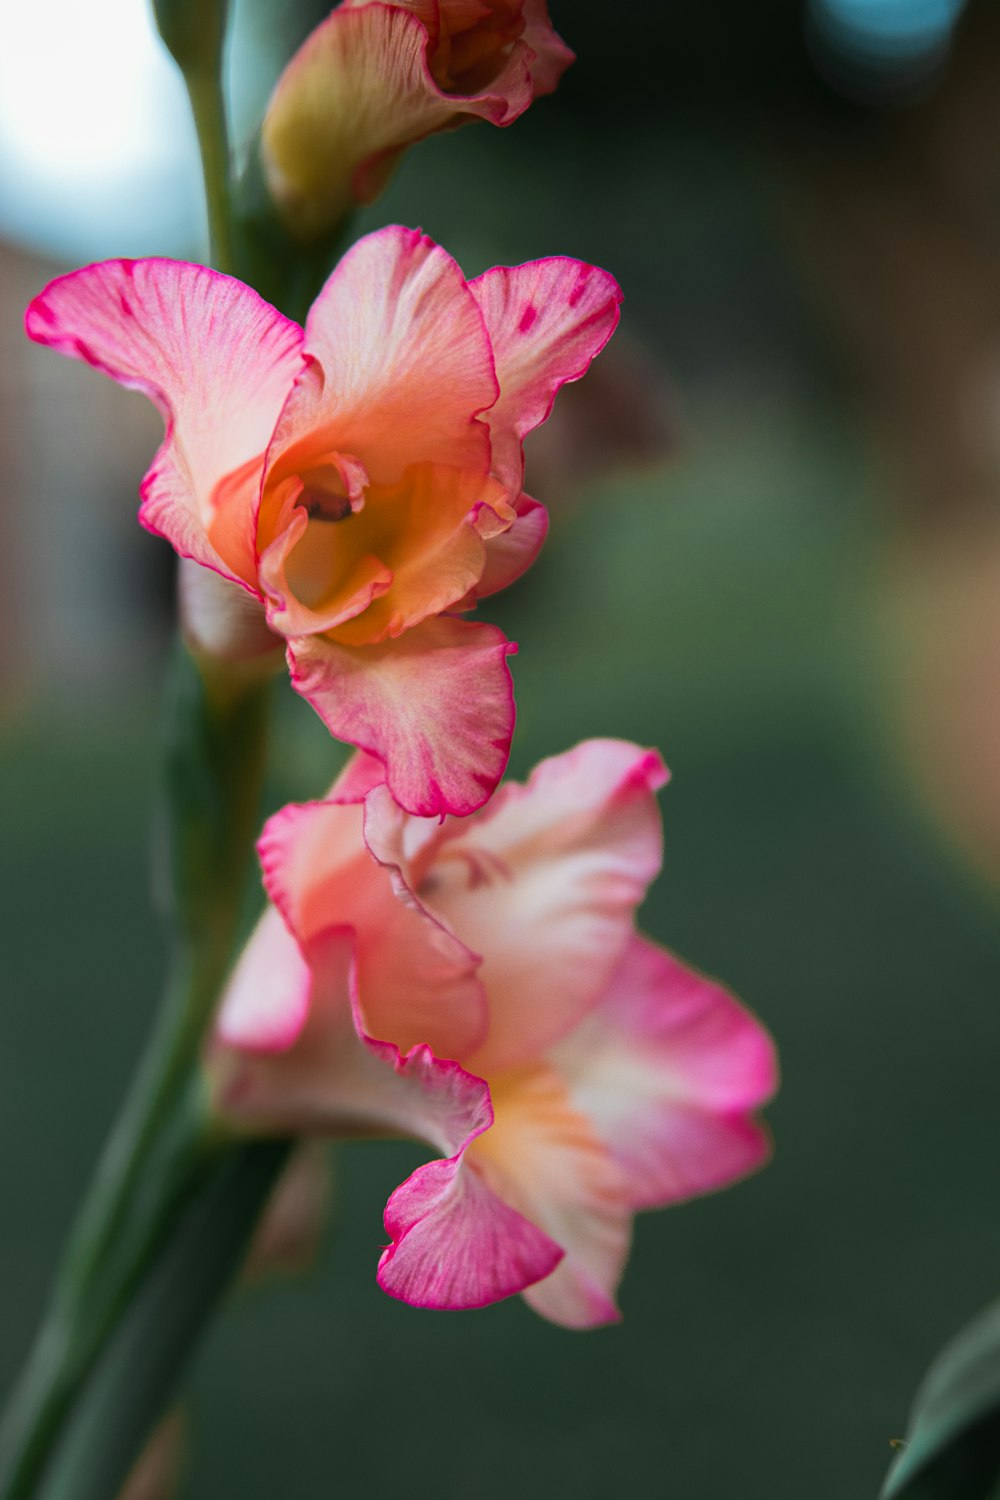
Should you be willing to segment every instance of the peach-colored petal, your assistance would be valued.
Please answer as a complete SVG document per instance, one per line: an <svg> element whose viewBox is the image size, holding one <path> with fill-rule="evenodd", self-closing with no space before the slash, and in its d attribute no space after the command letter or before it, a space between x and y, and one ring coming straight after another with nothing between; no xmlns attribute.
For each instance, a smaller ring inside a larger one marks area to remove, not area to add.
<svg viewBox="0 0 1000 1500"><path fill-rule="evenodd" d="M30 304L25 323L30 338L86 361L129 388L139 389L157 404L166 422L165 440L143 482L140 519L148 529L167 538L180 553L254 589L253 511L259 489L262 456L300 366L302 331L242 283L200 266L160 259L108 261L56 279ZM233 476L238 477L241 523L227 521L219 537L212 530L220 503L232 501Z"/></svg>
<svg viewBox="0 0 1000 1500"><path fill-rule="evenodd" d="M498 511L509 513L502 487L493 479L445 466L424 464L410 467L396 486L370 490L364 511L356 518L364 546L385 561L393 576L390 588L361 615L333 632L336 640L349 645L368 644L399 636L405 630L450 608L478 583L486 562L486 547L475 521L484 513L500 526Z"/></svg>
<svg viewBox="0 0 1000 1500"><path fill-rule="evenodd" d="M509 1074L491 1086L496 1123L475 1141L467 1156L497 1195L516 1208L565 1251L565 1257L551 1275L526 1291L526 1300L542 1315L571 1327L590 1327L618 1320L615 1293L629 1249L632 1219L620 1179L609 1154L582 1113L574 1108L560 1079L549 1067L538 1065Z"/></svg>
<svg viewBox="0 0 1000 1500"><path fill-rule="evenodd" d="M421 232L391 226L359 240L336 267L314 303L306 322L304 350L310 364L287 400L268 459L269 469L258 538L261 549L273 539L270 493L276 485L340 454L348 454L363 465L372 484L395 484L408 466L417 463L441 464L488 475L490 435L478 415L493 404L498 393L490 345L479 307L453 258Z"/></svg>
<svg viewBox="0 0 1000 1500"><path fill-rule="evenodd" d="M416 903L400 900L393 888L392 872L374 860L363 843L361 807L325 802L287 806L268 821L258 846L267 889L315 972L319 963L313 946L334 923L351 931L357 978L359 1023L365 1032L396 1044L403 1052L424 1041L442 1058L463 1055L480 1042L486 1030L486 1002L477 974L479 958ZM225 1006L222 1015L223 1034L231 1038Z"/></svg>
<svg viewBox="0 0 1000 1500"><path fill-rule="evenodd" d="M286 532L261 557L261 583L269 599L269 620L272 628L288 636L326 632L345 645L371 644L394 636L455 604L479 582L487 556L478 517L486 513L499 528L511 513L499 483L476 472L440 465L411 465L395 485L368 487L362 508L332 519L318 512L309 517L298 507Z"/></svg>
<svg viewBox="0 0 1000 1500"><path fill-rule="evenodd" d="M598 1003L632 931L635 909L661 864L662 837L655 792L667 776L658 754L621 741L591 740L562 755L540 763L524 786L508 783L477 819L450 823L431 866L417 890L421 900L485 959L480 973L490 998L490 1034L484 1046L468 1063L485 1076L536 1059Z"/></svg>
<svg viewBox="0 0 1000 1500"><path fill-rule="evenodd" d="M273 542L263 548L260 558L260 581L267 600L268 626L284 635L325 632L364 613L374 600L385 594L393 582L392 572L381 558L353 547L356 532L341 533L346 523L335 524L323 517L311 517L303 507L291 507L287 524Z"/></svg>
<svg viewBox="0 0 1000 1500"><path fill-rule="evenodd" d="M420 815L466 814L486 802L504 771L513 730L514 702L506 656L517 649L493 626L442 616L424 621L394 641L351 649L319 636L297 638L288 644L293 686L312 704L334 735L371 753L384 762L388 785L403 808Z"/></svg>
<svg viewBox="0 0 1000 1500"><path fill-rule="evenodd" d="M568 1084L576 1106L585 1113L612 1152L626 1182L630 1205L637 1209L663 1206L720 1188L762 1166L769 1153L769 1137L753 1114L775 1091L777 1075L773 1044L761 1024L726 991L644 938L635 937L625 953L598 1008L554 1048L553 1061Z"/></svg>
<svg viewBox="0 0 1000 1500"><path fill-rule="evenodd" d="M601 269L573 259L553 257L519 266L493 268L468 284L483 311L493 350L500 395L487 417L491 435L494 470L516 494L523 472L521 444L525 435L547 419L560 386L581 378L616 328L622 295L615 279Z"/></svg>

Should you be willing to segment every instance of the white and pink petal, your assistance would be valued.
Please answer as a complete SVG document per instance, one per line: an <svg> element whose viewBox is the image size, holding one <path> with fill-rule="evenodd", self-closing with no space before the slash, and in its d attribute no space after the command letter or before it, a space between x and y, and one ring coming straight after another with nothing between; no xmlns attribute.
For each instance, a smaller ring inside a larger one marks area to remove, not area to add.
<svg viewBox="0 0 1000 1500"><path fill-rule="evenodd" d="M107 261L56 279L29 305L25 325L30 338L90 364L125 386L143 391L158 407L166 423L166 437L142 485L141 522L168 540L181 554L255 589L254 512L259 492L263 455L301 364L302 331L239 281L198 265L160 259ZM213 540L213 525L221 505L226 512L220 535Z"/></svg>
<svg viewBox="0 0 1000 1500"><path fill-rule="evenodd" d="M771 1140L755 1113L773 1094L778 1079L774 1045L761 1023L726 990L643 937L633 938L598 1007L552 1051L552 1060L569 1087L574 1103L591 1121L622 1172L630 1205L636 1209L666 1206L724 1186L758 1169L768 1158Z"/></svg>
<svg viewBox="0 0 1000 1500"><path fill-rule="evenodd" d="M315 946L334 925L351 931L358 988L359 1025L367 1033L390 1041L405 1052L419 1043L428 1043L441 1058L465 1056L480 1043L487 1029L486 999L478 976L479 958L418 903L398 899L391 871L378 862L364 845L362 806L329 801L287 806L269 820L258 845L267 891L312 963Z"/></svg>
<svg viewBox="0 0 1000 1500"><path fill-rule="evenodd" d="M447 824L430 867L417 888L422 901L484 959L480 973L490 999L490 1033L484 1046L469 1059L469 1065L486 1076L536 1060L598 1003L633 930L634 912L661 863L662 835L656 791L668 774L656 753L622 741L592 740L565 754L540 763L524 786L508 782L477 818Z"/></svg>
<svg viewBox="0 0 1000 1500"><path fill-rule="evenodd" d="M631 1212L614 1162L584 1116L574 1106L562 1081L550 1067L538 1065L509 1074L494 1085L495 1124L473 1144L469 1156L497 1196L518 1210L565 1252L559 1266L524 1292L527 1302L543 1316L569 1327L587 1328L619 1320L616 1293L631 1242Z"/></svg>

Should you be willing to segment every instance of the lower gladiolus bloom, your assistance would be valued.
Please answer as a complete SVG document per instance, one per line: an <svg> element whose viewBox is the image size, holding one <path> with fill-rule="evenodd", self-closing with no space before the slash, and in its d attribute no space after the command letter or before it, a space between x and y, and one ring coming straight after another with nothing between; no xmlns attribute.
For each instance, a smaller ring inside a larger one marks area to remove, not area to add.
<svg viewBox="0 0 1000 1500"><path fill-rule="evenodd" d="M301 330L240 282L199 266L163 260L107 261L56 280L29 306L28 334L151 396L166 417L166 438L142 484L141 523L171 542L182 558L181 599L187 633L198 647L221 656L249 656L285 642L294 687L312 703L333 734L378 756L400 805L419 814L466 813L485 802L504 770L515 717L507 655L515 648L498 629L458 614L516 579L533 562L547 530L545 508L523 493L523 437L547 418L559 387L582 375L617 323L620 292L610 275L563 257L489 271L469 283L449 255L421 233L391 226L359 241L330 276Z"/></svg>
<svg viewBox="0 0 1000 1500"><path fill-rule="evenodd" d="M262 125L261 154L266 180L284 218L299 236L307 239L331 229L355 203L370 202L381 191L402 151L422 138L478 117L502 127L512 123L538 95L551 93L574 56L552 29L544 0L345 0L305 40L278 82Z"/></svg>
<svg viewBox="0 0 1000 1500"><path fill-rule="evenodd" d="M441 1153L394 1191L384 1214L389 1243L377 1276L384 1290L417 1307L476 1308L519 1291L543 1316L581 1328L613 1321L634 1211L675 1203L725 1185L763 1164L769 1140L753 1114L775 1087L775 1060L767 1033L731 995L634 930L634 912L662 861L657 791L667 775L657 754L620 741L592 741L540 765L525 785L508 784L474 817L440 822L408 816L394 802L373 761L358 757L325 801L286 808L268 822L259 849L271 902L233 973L207 1059L217 1108L234 1128L255 1132L404 1134L425 1141Z"/></svg>

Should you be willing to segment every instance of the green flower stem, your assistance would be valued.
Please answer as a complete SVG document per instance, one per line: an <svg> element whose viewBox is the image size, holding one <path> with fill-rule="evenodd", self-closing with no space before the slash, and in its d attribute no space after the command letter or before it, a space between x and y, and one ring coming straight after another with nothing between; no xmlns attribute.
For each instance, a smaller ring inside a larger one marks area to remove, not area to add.
<svg viewBox="0 0 1000 1500"><path fill-rule="evenodd" d="M164 44L181 70L187 88L201 154L206 195L212 262L218 269L232 273L234 266L229 193L230 155L227 120L221 78L228 17L228 0L151 0L154 16Z"/></svg>
<svg viewBox="0 0 1000 1500"><path fill-rule="evenodd" d="M266 665L229 670L196 661L183 645L178 652L171 684L165 816L161 819L162 897L175 941L172 974L158 1024L98 1169L57 1278L49 1313L0 1432L0 1500L29 1500L59 1434L89 1376L163 1252L178 1214L202 1191L229 1154L213 1140L199 1072L199 1052L230 963L241 921L249 858L256 831L264 767L270 673Z"/></svg>
<svg viewBox="0 0 1000 1500"><path fill-rule="evenodd" d="M91 1236L77 1234L50 1308L20 1384L10 1404L0 1436L0 1492L6 1500L26 1500L32 1495L62 1426L91 1371L155 1256L171 1220L208 1170L209 1157L201 1145L198 1119L183 1120L184 1110L177 1110L172 1130L166 1130L160 1148L145 1157L143 1216L136 1212L137 1203L125 1195L125 1178L119 1184L123 1196L103 1199L108 1183L99 1175L88 1208L106 1201L109 1217L98 1225L93 1212L80 1223ZM107 1261L94 1260L91 1271L101 1273L79 1282L79 1250L93 1253L99 1244L108 1247ZM134 1185L136 1175L130 1170L127 1180ZM120 1227L115 1239L113 1225Z"/></svg>
<svg viewBox="0 0 1000 1500"><path fill-rule="evenodd" d="M225 106L218 72L198 68L185 72L185 79L202 161L209 231L211 264L220 270L232 274L236 273L235 253L229 195L230 151Z"/></svg>
<svg viewBox="0 0 1000 1500"><path fill-rule="evenodd" d="M66 1427L38 1493L38 1500L107 1500L116 1494L170 1399L199 1336L239 1266L260 1213L293 1147L289 1141L249 1142L231 1149L220 1159L199 1192L176 1221L156 1263L114 1333Z"/></svg>

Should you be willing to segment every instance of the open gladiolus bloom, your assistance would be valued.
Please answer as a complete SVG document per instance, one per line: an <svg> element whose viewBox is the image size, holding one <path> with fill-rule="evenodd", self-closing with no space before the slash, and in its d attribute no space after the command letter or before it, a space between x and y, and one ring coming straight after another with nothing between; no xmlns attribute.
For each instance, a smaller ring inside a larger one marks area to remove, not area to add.
<svg viewBox="0 0 1000 1500"><path fill-rule="evenodd" d="M234 972L220 1011L208 1062L218 1110L238 1129L329 1133L397 1133L421 1139L442 1153L391 1194L384 1219L390 1242L377 1272L384 1290L417 1306L440 1308L478 1307L519 1291L545 1317L581 1328L613 1320L633 1213L717 1189L757 1168L767 1156L767 1137L753 1117L776 1083L772 1046L764 1030L728 993L634 931L634 912L662 861L657 791L667 775L657 754L620 741L592 741L540 765L525 785L506 784L480 814L442 822L410 816L396 805L371 758L357 757L326 801L287 808L270 820L259 847L271 902Z"/></svg>
<svg viewBox="0 0 1000 1500"><path fill-rule="evenodd" d="M546 419L559 386L582 375L617 323L620 294L614 279L594 267L564 257L493 270L468 283L449 255L421 233L391 226L360 241L333 272L300 329L240 282L199 266L163 260L109 261L57 279L31 304L28 334L150 395L166 417L167 437L143 483L140 520L187 558L181 592L189 637L204 650L237 657L265 650L284 639L294 687L313 704L333 734L377 756L399 804L418 814L465 813L483 804L503 772L515 713L506 656L514 648L498 629L457 615L527 569L545 537L546 511L522 492L524 435Z"/></svg>
<svg viewBox="0 0 1000 1500"><path fill-rule="evenodd" d="M552 29L544 0L400 0L396 3L346 0L310 35L281 76L264 120L261 140L262 160L269 187L290 226L306 238L334 225L354 203L368 202L380 193L402 150L428 135L478 117L500 126L511 124L537 96L552 92L574 56Z"/></svg>

